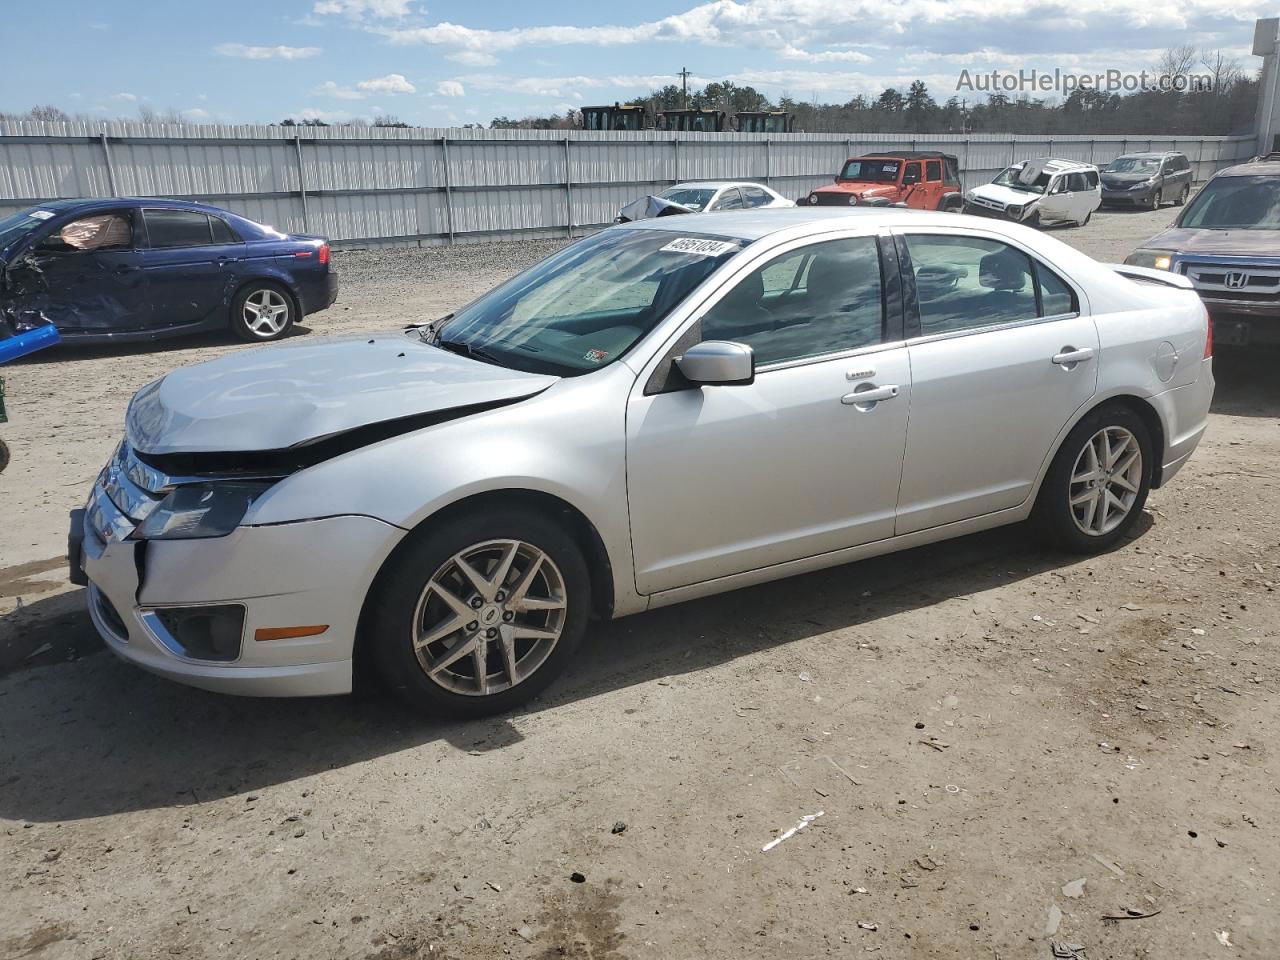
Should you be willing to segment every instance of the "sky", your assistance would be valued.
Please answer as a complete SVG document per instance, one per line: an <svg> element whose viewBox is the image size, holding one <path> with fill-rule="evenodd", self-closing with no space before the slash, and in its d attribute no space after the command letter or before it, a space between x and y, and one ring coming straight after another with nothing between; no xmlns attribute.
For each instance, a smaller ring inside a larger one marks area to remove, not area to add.
<svg viewBox="0 0 1280 960"><path fill-rule="evenodd" d="M39 102L93 117L137 116L140 107L178 111L191 122L264 123L307 116L332 121L391 114L420 127L487 123L496 116L543 116L586 105L625 100L671 82L687 67L693 86L724 79L754 86L770 96L837 103L923 78L936 100L976 94L955 89L962 71L1060 70L1081 73L1150 68L1164 49L1182 43L1227 51L1251 71L1261 64L1250 53L1255 18L1274 15L1273 5L1255 0L1182 0L1171 5L1142 0L660 0L625 5L583 0L469 0L117 0L113 2L0 0L6 10L5 80L0 86L0 112L23 112Z"/></svg>

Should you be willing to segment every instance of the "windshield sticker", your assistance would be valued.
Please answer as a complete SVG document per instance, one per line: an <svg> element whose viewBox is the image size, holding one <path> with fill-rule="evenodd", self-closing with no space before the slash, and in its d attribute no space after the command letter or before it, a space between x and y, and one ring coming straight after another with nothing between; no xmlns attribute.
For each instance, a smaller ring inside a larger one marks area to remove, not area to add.
<svg viewBox="0 0 1280 960"><path fill-rule="evenodd" d="M891 174L896 173L897 165L896 163L886 163L882 165L882 172Z"/></svg>
<svg viewBox="0 0 1280 960"><path fill-rule="evenodd" d="M29 216L34 219L45 220L52 218L55 214L53 212L44 210L38 210L30 212Z"/></svg>
<svg viewBox="0 0 1280 960"><path fill-rule="evenodd" d="M609 355L607 351L596 349L591 349L586 352L584 359L588 362L597 364L603 362Z"/></svg>
<svg viewBox="0 0 1280 960"><path fill-rule="evenodd" d="M737 249L737 243L691 237L683 237L675 240L660 248L660 252L669 252L688 253L703 256L718 256Z"/></svg>

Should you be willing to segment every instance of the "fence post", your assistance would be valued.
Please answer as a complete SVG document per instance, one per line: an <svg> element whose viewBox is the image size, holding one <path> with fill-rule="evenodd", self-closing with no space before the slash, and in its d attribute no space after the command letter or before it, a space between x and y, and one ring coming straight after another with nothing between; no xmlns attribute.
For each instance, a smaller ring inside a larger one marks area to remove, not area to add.
<svg viewBox="0 0 1280 960"><path fill-rule="evenodd" d="M450 160L447 137L442 135L441 140L443 159L443 166L446 215L446 225L449 244L454 245L456 241L455 237L454 216L452 204L452 198Z"/></svg>
<svg viewBox="0 0 1280 960"><path fill-rule="evenodd" d="M1096 166L1095 157L1095 149L1096 143L1095 139L1091 137L1090 142L1090 151L1089 155L1091 164Z"/></svg>
<svg viewBox="0 0 1280 960"><path fill-rule="evenodd" d="M1199 141L1198 155L1196 163L1196 175L1195 179L1198 181L1202 178L1203 174L1204 147L1205 143L1203 136Z"/></svg>
<svg viewBox="0 0 1280 960"><path fill-rule="evenodd" d="M1016 150L1017 143L1015 135L1011 135L1010 144L1010 161L1008 165L1011 166L1017 161Z"/></svg>
<svg viewBox="0 0 1280 960"><path fill-rule="evenodd" d="M108 142L108 137L105 132L101 134L101 142L105 158L108 180L108 184L112 197L118 196L115 176L112 158Z"/></svg>
<svg viewBox="0 0 1280 960"><path fill-rule="evenodd" d="M566 199L567 234L569 238L573 239L573 202L571 168L570 137L566 136L564 142L565 181Z"/></svg>
<svg viewBox="0 0 1280 960"><path fill-rule="evenodd" d="M767 137L764 141L765 153L765 166L764 181L766 185L771 185L771 142Z"/></svg>
<svg viewBox="0 0 1280 960"><path fill-rule="evenodd" d="M674 158L673 171L674 176L673 183L680 183L680 162L679 137L673 137Z"/></svg>
<svg viewBox="0 0 1280 960"><path fill-rule="evenodd" d="M305 167L303 158L300 135L295 134L294 142L298 172L299 189L301 200L303 220L303 231L310 233L309 211L307 195Z"/></svg>

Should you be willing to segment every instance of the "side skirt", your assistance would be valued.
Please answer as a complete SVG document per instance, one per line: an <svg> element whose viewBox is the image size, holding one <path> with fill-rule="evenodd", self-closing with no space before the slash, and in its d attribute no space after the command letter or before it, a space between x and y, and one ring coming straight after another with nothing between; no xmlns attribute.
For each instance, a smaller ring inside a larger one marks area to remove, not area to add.
<svg viewBox="0 0 1280 960"><path fill-rule="evenodd" d="M866 544L831 552L656 593L650 596L648 609L654 609L694 599L858 561L1023 521L1030 515L1030 500L1024 504L993 513Z"/></svg>

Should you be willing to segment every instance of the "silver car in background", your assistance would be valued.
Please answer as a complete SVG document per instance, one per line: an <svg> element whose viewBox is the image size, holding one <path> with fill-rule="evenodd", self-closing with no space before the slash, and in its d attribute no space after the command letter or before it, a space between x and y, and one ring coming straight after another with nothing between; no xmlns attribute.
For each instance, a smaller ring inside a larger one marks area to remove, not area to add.
<svg viewBox="0 0 1280 960"><path fill-rule="evenodd" d="M255 695L341 694L351 690L353 664L367 664L412 702L438 714L475 715L511 708L536 694L572 661L591 617L614 617L1029 519L1060 548L1105 551L1131 531L1150 489L1171 480L1204 433L1213 386L1206 310L1183 278L1152 270L1107 267L1033 229L989 220L889 208L775 210L653 220L611 228L572 244L440 322L397 333L283 344L180 369L139 391L128 409L125 436L73 524L72 570L88 579L91 617L113 652L163 676L208 689Z"/></svg>

